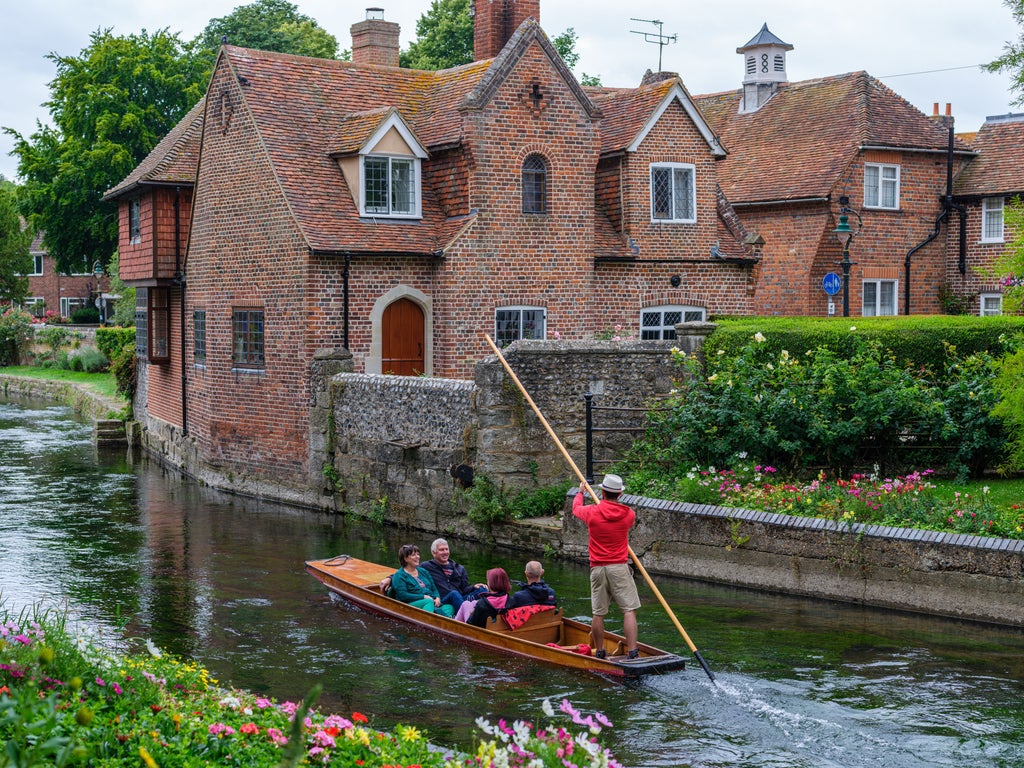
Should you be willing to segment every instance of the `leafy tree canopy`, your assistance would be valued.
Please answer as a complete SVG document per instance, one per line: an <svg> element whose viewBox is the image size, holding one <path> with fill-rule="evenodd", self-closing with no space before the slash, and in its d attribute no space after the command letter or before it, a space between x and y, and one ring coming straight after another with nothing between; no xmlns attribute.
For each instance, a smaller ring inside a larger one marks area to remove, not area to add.
<svg viewBox="0 0 1024 768"><path fill-rule="evenodd" d="M37 131L27 138L8 128L3 129L14 138L20 176L25 180L20 208L36 229L44 232L44 243L62 271L81 271L97 260L105 267L116 246L117 226L115 207L100 202L103 193L126 177L201 96L207 75L187 44L165 30L117 37L109 29L93 32L88 46L77 56L48 55L56 66L56 75L49 85L51 96L47 104L54 126L37 125Z"/></svg>
<svg viewBox="0 0 1024 768"><path fill-rule="evenodd" d="M207 57L211 67L217 51L225 38L229 44L243 47L322 58L338 58L338 43L336 38L321 28L315 20L298 12L297 6L287 0L256 0L248 5L237 6L228 16L211 19L196 41Z"/></svg>
<svg viewBox="0 0 1024 768"><path fill-rule="evenodd" d="M469 12L471 0L433 0L430 9L417 20L417 39L404 51L400 53L400 66L413 69L430 70L446 69L472 62L474 45L473 20ZM552 40L552 44L571 70L575 67L580 57L575 48L578 37L574 28L570 28ZM581 80L583 85L600 85L600 78L583 73Z"/></svg>
<svg viewBox="0 0 1024 768"><path fill-rule="evenodd" d="M20 303L27 295L29 284L27 276L31 271L32 265L30 250L33 233L31 228L26 227L18 212L16 199L17 191L14 185L4 180L0 185L0 301Z"/></svg>
<svg viewBox="0 0 1024 768"><path fill-rule="evenodd" d="M1011 89L1016 92L1015 104L1019 105L1024 104L1024 0L1004 0L1004 4L1010 9L1020 29L1016 42L1007 42L1004 47L1003 55L986 65L985 69L991 72L1009 72L1012 76Z"/></svg>

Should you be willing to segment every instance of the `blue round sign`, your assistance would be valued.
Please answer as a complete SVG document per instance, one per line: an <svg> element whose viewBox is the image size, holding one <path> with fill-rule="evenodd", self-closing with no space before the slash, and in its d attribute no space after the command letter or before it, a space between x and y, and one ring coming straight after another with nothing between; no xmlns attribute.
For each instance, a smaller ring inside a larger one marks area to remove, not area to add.
<svg viewBox="0 0 1024 768"><path fill-rule="evenodd" d="M841 289L842 281L840 276L836 273L830 272L823 277L822 286L825 292L829 295L835 295Z"/></svg>

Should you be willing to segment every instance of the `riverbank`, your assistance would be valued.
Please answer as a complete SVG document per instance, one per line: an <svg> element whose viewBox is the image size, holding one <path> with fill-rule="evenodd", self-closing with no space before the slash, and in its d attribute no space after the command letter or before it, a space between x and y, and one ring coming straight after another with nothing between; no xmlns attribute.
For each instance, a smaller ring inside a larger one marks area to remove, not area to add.
<svg viewBox="0 0 1024 768"><path fill-rule="evenodd" d="M1024 541L839 522L738 509L670 502L640 497L625 498L638 512L638 523L631 537L634 550L651 573L902 610L1019 627L1024 626ZM380 504L357 506L359 516L431 534L443 532L473 540L483 540L548 557L554 555L586 561L586 531L566 507L561 518L493 524L484 531L451 505L443 508L403 504L384 498ZM293 487L279 489L272 483L260 483L257 497L322 510L325 496L314 489L299 495ZM20 393L62 398L80 410L90 394L58 387L34 388L32 379L17 379ZM212 486L233 491L232 477L217 478L215 468L206 467L202 481ZM334 511L349 513L353 510L345 505Z"/></svg>

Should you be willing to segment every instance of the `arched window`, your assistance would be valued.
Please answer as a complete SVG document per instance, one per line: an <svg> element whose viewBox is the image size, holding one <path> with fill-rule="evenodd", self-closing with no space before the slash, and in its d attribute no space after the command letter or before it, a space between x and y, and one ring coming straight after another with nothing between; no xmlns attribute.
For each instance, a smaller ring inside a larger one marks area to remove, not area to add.
<svg viewBox="0 0 1024 768"><path fill-rule="evenodd" d="M546 160L540 154L531 154L525 158L522 167L522 212L528 214L545 214L547 210L547 176L548 168Z"/></svg>

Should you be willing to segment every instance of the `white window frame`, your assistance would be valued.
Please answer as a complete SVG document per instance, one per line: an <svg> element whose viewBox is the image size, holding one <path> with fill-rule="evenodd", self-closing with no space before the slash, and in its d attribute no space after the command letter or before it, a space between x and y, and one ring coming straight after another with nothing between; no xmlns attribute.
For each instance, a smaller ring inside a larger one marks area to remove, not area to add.
<svg viewBox="0 0 1024 768"><path fill-rule="evenodd" d="M61 316L66 318L69 317L74 309L81 308L87 306L87 299L80 297L60 297L60 310Z"/></svg>
<svg viewBox="0 0 1024 768"><path fill-rule="evenodd" d="M901 169L899 165L880 163L864 163L864 207L885 210L900 210L900 173ZM885 205L885 189L891 185L893 200L893 205ZM869 182L869 169L877 173L877 178Z"/></svg>
<svg viewBox="0 0 1024 768"><path fill-rule="evenodd" d="M677 322L698 322L706 320L706 310L702 307L686 305L660 305L642 308L640 312L640 340L671 340L676 339L675 326ZM653 320L652 313L658 313L657 323L647 321Z"/></svg>
<svg viewBox="0 0 1024 768"><path fill-rule="evenodd" d="M651 221L655 223L696 223L697 219L696 188L695 180L696 176L695 165L686 163L651 163L649 167L650 195L650 211ZM672 209L669 216L659 216L656 208L655 173L670 171L671 193L670 191ZM688 186L690 210L681 212L677 210L677 198L676 185L680 183L680 173L684 178L683 182Z"/></svg>
<svg viewBox="0 0 1024 768"><path fill-rule="evenodd" d="M1001 303L1002 305L1002 294L998 293L981 293L979 296L979 316L997 316L1002 314Z"/></svg>
<svg viewBox="0 0 1024 768"><path fill-rule="evenodd" d="M35 253L37 254L31 254L33 259L33 271L27 276L42 276L44 273L44 254Z"/></svg>
<svg viewBox="0 0 1024 768"><path fill-rule="evenodd" d="M360 177L360 212L362 216L377 218L416 219L422 218L421 169L421 161L418 157L380 154L368 154L360 157L359 169ZM387 161L387 211L367 209L366 166L368 161ZM393 207L395 202L393 190L395 163L409 163L412 177L410 181L412 198L411 210L395 211Z"/></svg>
<svg viewBox="0 0 1024 768"><path fill-rule="evenodd" d="M895 316L899 314L899 281L891 279L880 279L864 279L862 283L862 316ZM883 299L883 286L892 286L892 312L881 312ZM874 286L874 300L871 312L865 311L868 307L868 285Z"/></svg>
<svg viewBox="0 0 1024 768"><path fill-rule="evenodd" d="M503 347L515 341L523 339L542 340L546 338L546 311L544 307L528 305L514 305L508 306L496 307L494 317L494 339L499 347ZM509 324L513 321L512 317L500 318L501 313L511 314L516 312L515 329L510 328ZM514 330L516 334L514 339L509 336L509 330ZM528 330L526 327L528 323L534 323ZM531 317L527 320L526 313L532 313ZM538 321L540 326L539 333L537 327Z"/></svg>
<svg viewBox="0 0 1024 768"><path fill-rule="evenodd" d="M982 199L981 235L980 242L985 243L1001 243L1005 242L1004 219L1005 201L1003 197L991 197ZM998 236L989 233L990 230L994 230L998 228Z"/></svg>

